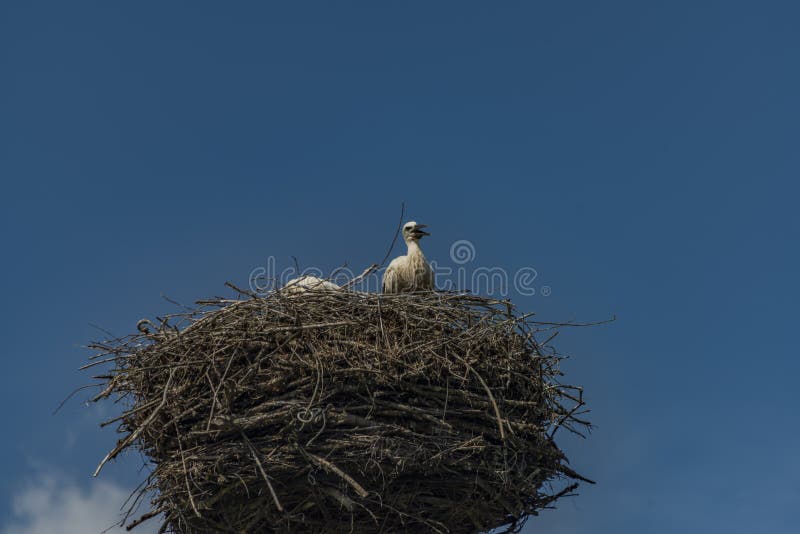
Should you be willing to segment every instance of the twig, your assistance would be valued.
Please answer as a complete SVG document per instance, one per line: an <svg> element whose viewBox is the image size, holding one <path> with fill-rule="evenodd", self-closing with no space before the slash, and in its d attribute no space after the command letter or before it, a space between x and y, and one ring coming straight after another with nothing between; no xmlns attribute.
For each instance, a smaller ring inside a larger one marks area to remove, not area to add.
<svg viewBox="0 0 800 534"><path fill-rule="evenodd" d="M141 433L150 423L164 406L167 400L170 386L174 375L177 369L172 369L168 379L164 388L163 396L161 402L141 425L132 433L122 440L112 451L108 453L98 466L93 474L94 478L98 475L103 466L137 438Z"/></svg>
<svg viewBox="0 0 800 534"><path fill-rule="evenodd" d="M356 284L366 277L379 269L381 267L377 264L372 264L359 275L341 286L343 290L344 289L348 288Z"/></svg>
<svg viewBox="0 0 800 534"><path fill-rule="evenodd" d="M494 410L498 425L501 441L506 439L504 428L503 421L499 408L492 392L488 385L479 373L467 362L459 357L456 357L462 360L466 366L477 378L485 390L490 400Z"/></svg>
<svg viewBox="0 0 800 534"><path fill-rule="evenodd" d="M82 390L94 387L100 387L106 384L101 383L97 383L95 384L90 384L79 387L74 390L62 400L56 409L52 413L52 415L56 415L65 404L71 398L77 393Z"/></svg>
<svg viewBox="0 0 800 534"><path fill-rule="evenodd" d="M392 241L384 257L378 265L380 269L384 265L391 254L392 251L399 235L402 227L404 215L404 202L401 202L401 206L400 219L398 224Z"/></svg>
<svg viewBox="0 0 800 534"><path fill-rule="evenodd" d="M531 324L552 326L563 327L585 327L601 325L610 323L616 321L616 315L613 315L610 319L594 322L585 323L565 322L553 322L531 321Z"/></svg>
<svg viewBox="0 0 800 534"><path fill-rule="evenodd" d="M180 437L180 432L177 424L175 424L176 436L180 454L186 488L189 500L192 508L197 518L203 518L199 511L194 500L189 482L188 473L188 469L187 469L182 445Z"/></svg>
<svg viewBox="0 0 800 534"><path fill-rule="evenodd" d="M144 522L162 513L162 510L156 509L158 510L153 510L144 514L126 526L126 530L130 531Z"/></svg>
<svg viewBox="0 0 800 534"><path fill-rule="evenodd" d="M225 285L228 287L241 294L243 294L251 297L252 298L258 298L258 295L257 295L250 291L238 287L231 282L226 280Z"/></svg>
<svg viewBox="0 0 800 534"><path fill-rule="evenodd" d="M257 452L244 431L240 430L241 435L245 442L248 446L262 477L266 483L272 498L279 512L283 512L284 510L264 468L258 456Z"/></svg>
<svg viewBox="0 0 800 534"><path fill-rule="evenodd" d="M335 474L341 478L351 486L361 498L366 498L369 494L358 482L335 465L327 460L311 453L306 452L305 454L316 464L320 467L329 472Z"/></svg>

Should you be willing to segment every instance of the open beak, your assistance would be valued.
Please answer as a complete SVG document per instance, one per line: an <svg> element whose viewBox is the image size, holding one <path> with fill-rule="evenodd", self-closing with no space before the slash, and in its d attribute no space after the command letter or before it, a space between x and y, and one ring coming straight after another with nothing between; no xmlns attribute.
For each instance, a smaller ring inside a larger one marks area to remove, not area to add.
<svg viewBox="0 0 800 534"><path fill-rule="evenodd" d="M431 234L421 229L428 227L424 224L419 224L414 227L413 233L415 237L429 236Z"/></svg>

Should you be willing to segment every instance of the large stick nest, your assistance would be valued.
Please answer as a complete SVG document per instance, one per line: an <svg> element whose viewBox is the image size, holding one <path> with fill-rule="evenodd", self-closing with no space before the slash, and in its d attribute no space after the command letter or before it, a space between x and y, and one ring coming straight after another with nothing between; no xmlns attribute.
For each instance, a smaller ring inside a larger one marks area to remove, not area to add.
<svg viewBox="0 0 800 534"><path fill-rule="evenodd" d="M519 314L509 302L451 293L381 295L343 291L311 291L290 295L278 291L264 298L205 301L200 307L163 319L159 328L93 346L101 351L91 365L112 361L100 398L122 399L124 414L103 424L118 422L122 438L97 469L126 449L140 450L152 461L152 471L134 502L149 494L153 510L136 520L128 512L128 528L157 515L164 519L160 532L435 532L474 533L505 525L508 531L518 531L526 518L576 489L581 476L571 470L552 436L559 427L578 432L589 425L578 418L583 402L580 388L559 384L558 356L542 348L535 336L554 327Z"/></svg>

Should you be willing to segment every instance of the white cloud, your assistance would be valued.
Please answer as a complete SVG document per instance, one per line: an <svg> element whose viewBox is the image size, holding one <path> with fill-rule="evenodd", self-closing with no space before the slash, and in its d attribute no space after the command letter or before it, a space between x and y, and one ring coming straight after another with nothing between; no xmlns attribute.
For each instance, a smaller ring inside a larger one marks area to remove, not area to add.
<svg viewBox="0 0 800 534"><path fill-rule="evenodd" d="M110 527L118 523L121 517L120 508L131 492L116 485L101 480L91 480L87 487L82 488L64 478L46 475L39 477L24 487L13 499L11 517L6 525L0 525L0 534L99 534L104 531L115 534L120 534L127 531L117 526ZM155 518L133 530L133 534L151 534L157 531L157 519Z"/></svg>

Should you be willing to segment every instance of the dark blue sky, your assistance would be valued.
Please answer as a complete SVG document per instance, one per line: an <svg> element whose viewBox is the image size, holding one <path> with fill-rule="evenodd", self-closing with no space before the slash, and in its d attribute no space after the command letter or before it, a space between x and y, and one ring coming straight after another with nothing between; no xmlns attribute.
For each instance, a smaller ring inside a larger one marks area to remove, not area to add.
<svg viewBox="0 0 800 534"><path fill-rule="evenodd" d="M88 379L76 370L89 354L79 346L102 335L90 322L120 334L130 332L138 319L173 310L160 294L185 302L226 291L225 280L246 284L250 272L272 255L283 268L299 262L328 271L346 262L356 270L382 259L404 200L408 217L431 225L424 249L430 258L447 264L451 242L466 238L476 246L475 266L534 267L551 296L514 297L519 306L549 320L619 318L613 325L561 333L559 347L573 356L564 366L570 381L584 384L597 428L588 441L563 440L575 468L600 483L530 522L529 532L557 533L796 532L800 506L797 330L800 140L800 8L793 2L458 2L443 3L310 2L276 3L164 2L7 2L0 5L0 235L3 245L0 290L7 303L0 322L3 370L0 381L4 436L0 443L0 526L20 519L11 505L20 487L51 471L81 491L92 492L91 470L117 438L95 428L101 414L74 401L55 417L50 414L65 394ZM130 456L106 468L101 478L125 489L135 486L140 459Z"/></svg>

